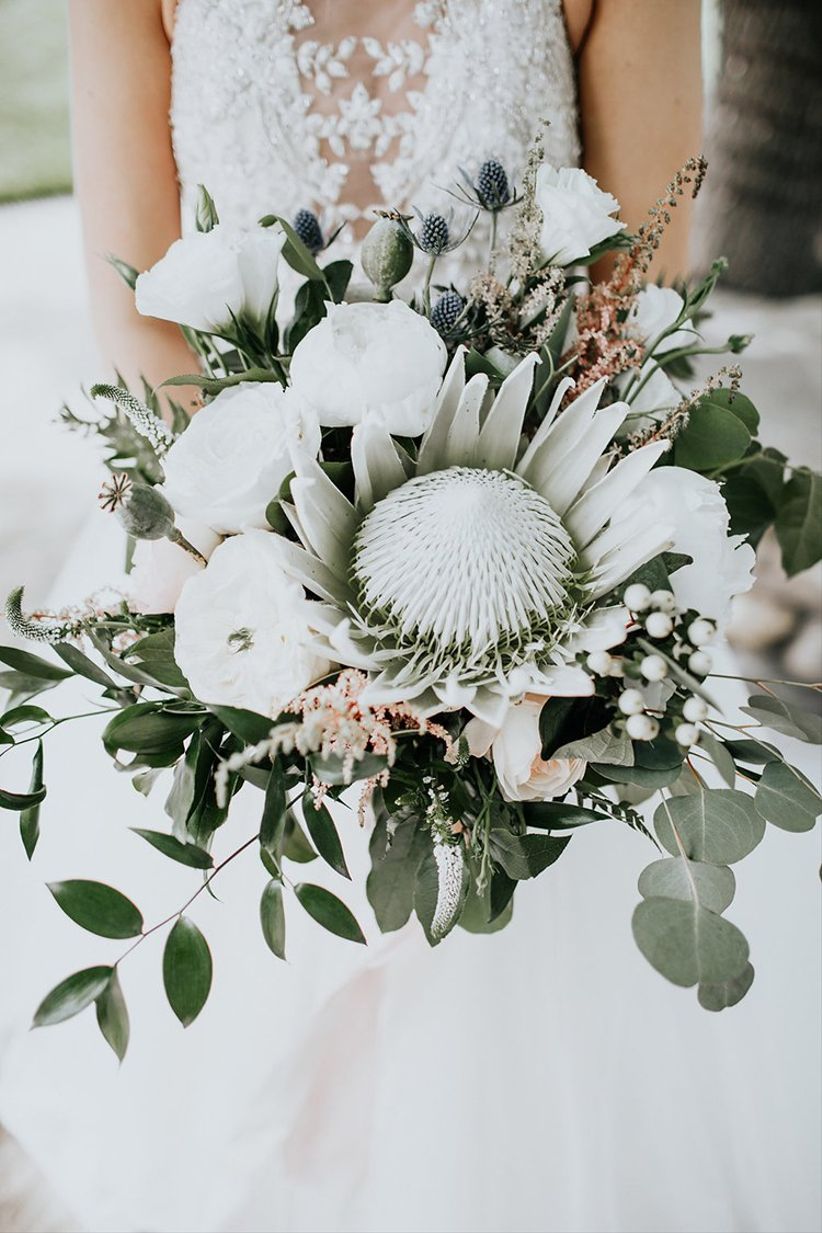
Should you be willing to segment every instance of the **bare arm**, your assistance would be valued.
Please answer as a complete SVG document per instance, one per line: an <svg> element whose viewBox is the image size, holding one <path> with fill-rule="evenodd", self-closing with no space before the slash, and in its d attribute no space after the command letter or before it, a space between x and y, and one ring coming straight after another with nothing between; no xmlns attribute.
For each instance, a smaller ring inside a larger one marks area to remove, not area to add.
<svg viewBox="0 0 822 1233"><path fill-rule="evenodd" d="M141 317L134 308L132 294L104 259L110 252L142 271L154 263L180 234L179 197L168 121L171 70L169 40L164 26L162 0L69 0L73 92L73 127L75 182L81 208L94 322L103 358L133 383L143 374L153 385L169 376L192 371L195 361L175 325Z"/></svg>
<svg viewBox="0 0 822 1233"><path fill-rule="evenodd" d="M700 24L700 0L582 0L589 6L589 17L578 54L581 120L584 168L622 203L622 216L631 230L638 226L681 164L702 149L702 94ZM688 271L688 248L691 208L682 198L651 269L652 278L661 272L667 281ZM569 30L573 30L579 0L569 0Z"/></svg>

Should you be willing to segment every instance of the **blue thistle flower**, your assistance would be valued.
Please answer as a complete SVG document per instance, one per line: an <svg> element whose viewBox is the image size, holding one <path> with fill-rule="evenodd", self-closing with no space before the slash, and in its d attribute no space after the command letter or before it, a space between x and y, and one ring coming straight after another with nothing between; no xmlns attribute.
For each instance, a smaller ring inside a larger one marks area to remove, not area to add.
<svg viewBox="0 0 822 1233"><path fill-rule="evenodd" d="M302 208L296 214L292 223L295 233L314 256L325 247L324 237L318 220L315 214L306 208Z"/></svg>
<svg viewBox="0 0 822 1233"><path fill-rule="evenodd" d="M501 163L496 159L492 158L483 162L479 170L474 186L478 198L484 207L489 210L494 211L501 209L511 201L511 190L507 174Z"/></svg>
<svg viewBox="0 0 822 1233"><path fill-rule="evenodd" d="M442 337L449 334L456 324L465 307L465 301L457 292L452 289L444 292L439 298L433 307L430 317L431 324Z"/></svg>
<svg viewBox="0 0 822 1233"><path fill-rule="evenodd" d="M445 218L437 213L430 213L423 218L418 238L419 247L425 252L439 255L448 249L450 237L449 227Z"/></svg>

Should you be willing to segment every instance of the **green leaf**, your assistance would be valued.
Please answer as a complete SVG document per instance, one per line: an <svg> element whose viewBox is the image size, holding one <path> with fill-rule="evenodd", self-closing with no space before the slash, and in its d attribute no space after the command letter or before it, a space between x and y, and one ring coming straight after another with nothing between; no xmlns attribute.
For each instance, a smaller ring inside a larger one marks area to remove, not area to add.
<svg viewBox="0 0 822 1233"><path fill-rule="evenodd" d="M490 833L490 847L493 858L512 879L521 880L535 877L556 860L570 841L570 837L556 838L545 835L515 835L503 828L493 828Z"/></svg>
<svg viewBox="0 0 822 1233"><path fill-rule="evenodd" d="M9 667L25 676L44 681L58 682L67 679L72 676L72 672L50 663L39 657L14 647L0 646L0 661Z"/></svg>
<svg viewBox="0 0 822 1233"><path fill-rule="evenodd" d="M653 790L669 786L677 780L681 773L680 766L658 769L639 766L617 766L594 764L593 768L597 771L606 779L614 783L633 785Z"/></svg>
<svg viewBox="0 0 822 1233"><path fill-rule="evenodd" d="M726 745L711 733L704 730L700 731L699 748L704 749L713 762L722 778L729 787L733 788L735 782L736 772L733 757Z"/></svg>
<svg viewBox="0 0 822 1233"><path fill-rule="evenodd" d="M104 991L110 980L114 970L111 966L97 966L74 973L52 989L41 1002L34 1015L33 1026L37 1027L54 1025L74 1016L91 1004Z"/></svg>
<svg viewBox="0 0 822 1233"><path fill-rule="evenodd" d="M266 851L278 862L281 858L288 810L282 766L277 760L273 765L266 784L263 812L260 827L260 841L262 848Z"/></svg>
<svg viewBox="0 0 822 1233"><path fill-rule="evenodd" d="M366 881L366 893L382 933L397 931L406 924L413 910L415 888L418 870L425 854L431 850L431 839L413 819L394 825L392 831L390 819L379 816L371 836L369 848L372 865Z"/></svg>
<svg viewBox="0 0 822 1233"><path fill-rule="evenodd" d="M354 916L345 904L328 890L315 884L297 883L294 888L298 900L311 917L327 930L347 940L365 944L366 940Z"/></svg>
<svg viewBox="0 0 822 1233"><path fill-rule="evenodd" d="M781 756L776 750L761 742L750 739L729 740L725 739L724 744L735 760L754 765L764 765L770 762L781 760Z"/></svg>
<svg viewBox="0 0 822 1233"><path fill-rule="evenodd" d="M142 932L143 919L139 910L125 895L108 885L94 881L78 879L61 882L48 883L48 887L61 909L81 927L100 936L117 939L125 939L138 936Z"/></svg>
<svg viewBox="0 0 822 1233"><path fill-rule="evenodd" d="M558 749L553 756L557 758L580 758L590 762L620 766L632 766L634 762L634 751L630 740L625 733L609 726L599 731L563 746Z"/></svg>
<svg viewBox="0 0 822 1233"><path fill-rule="evenodd" d="M167 997L173 1011L184 1027L188 1027L199 1015L209 995L213 970L211 954L207 942L198 928L190 919L180 916L176 922L167 939L163 956L163 980Z"/></svg>
<svg viewBox="0 0 822 1233"><path fill-rule="evenodd" d="M265 941L271 951L281 959L285 960L285 920L282 887L278 880L272 879L266 886L262 894L260 905L260 917L262 930Z"/></svg>
<svg viewBox="0 0 822 1233"><path fill-rule="evenodd" d="M347 768L345 759L338 755L330 755L324 758L313 754L309 759L312 770L320 782L330 786L341 786L378 775L387 768L387 759L384 755L365 754L364 757L355 762L352 768Z"/></svg>
<svg viewBox="0 0 822 1233"><path fill-rule="evenodd" d="M313 280L324 281L324 275L310 251L298 236L289 222L281 216L272 214L265 216L259 220L261 226L268 227L278 223L286 235L286 240L282 250L283 257L291 268L304 277Z"/></svg>
<svg viewBox="0 0 822 1233"><path fill-rule="evenodd" d="M275 722L253 712L231 707L213 706L209 708L221 721L226 728L232 733L248 744L257 744L268 738L275 726Z"/></svg>
<svg viewBox="0 0 822 1233"><path fill-rule="evenodd" d="M12 811L21 812L38 805L46 797L46 788L43 786L35 792L16 793L0 788L0 807Z"/></svg>
<svg viewBox="0 0 822 1233"><path fill-rule="evenodd" d="M27 857L31 860L38 841L40 830L39 822L40 812L40 802L22 811L20 819L20 834ZM32 764L32 773L29 788L29 795L38 795L41 790L45 793L45 787L43 781L43 742L38 740Z"/></svg>
<svg viewBox="0 0 822 1233"><path fill-rule="evenodd" d="M318 853L333 869L344 877L350 879L350 875L346 862L341 842L330 812L324 804L317 805L307 792L301 802L303 815L309 835Z"/></svg>
<svg viewBox="0 0 822 1233"><path fill-rule="evenodd" d="M116 969L114 969L106 986L96 999L96 1012L97 1022L101 1032L121 1063L127 1051L130 1032L129 1016Z"/></svg>
<svg viewBox="0 0 822 1233"><path fill-rule="evenodd" d="M553 830L571 829L594 822L608 820L608 816L600 812L574 805L551 801L542 802L525 802L522 807L526 824L531 827Z"/></svg>
<svg viewBox="0 0 822 1233"><path fill-rule="evenodd" d="M506 905L494 916L491 895L493 882L489 880L481 894L477 892L475 884L470 880L465 901L457 923L469 933L486 934L499 932L509 924L513 915L513 898L509 899Z"/></svg>
<svg viewBox="0 0 822 1233"><path fill-rule="evenodd" d="M670 656L657 644L652 643L642 637L637 637L636 642L646 653L660 655L666 662L673 677L689 691L701 697L711 706L717 709L716 704L710 695L696 678L682 667L677 660Z"/></svg>
<svg viewBox="0 0 822 1233"><path fill-rule="evenodd" d="M634 911L632 926L635 939L640 950L653 967L674 984L687 987L700 983L715 983L736 978L741 974L748 960L749 949L746 939L738 928L723 918L694 903L670 898L649 898L640 903Z"/></svg>
<svg viewBox="0 0 822 1233"><path fill-rule="evenodd" d="M747 962L740 975L731 980L713 983L700 983L698 990L698 1001L703 1008L712 1011L720 1011L736 1004L746 995L752 984L755 973L752 965Z"/></svg>
<svg viewBox="0 0 822 1233"><path fill-rule="evenodd" d="M654 814L654 826L660 842L666 850L674 855L680 854L673 827L678 833L688 859L720 865L733 864L751 852L763 838L766 822L756 809L752 798L741 792L728 789L711 789L692 796L679 796L662 802Z"/></svg>
<svg viewBox="0 0 822 1233"><path fill-rule="evenodd" d="M186 866L203 870L213 868L213 859L209 852L192 843L184 843L171 835L161 832L139 828L129 828L165 856Z"/></svg>
<svg viewBox="0 0 822 1233"><path fill-rule="evenodd" d="M70 643L60 643L54 646L54 651L75 673L84 677L105 688L117 690L121 687L116 682L85 654Z"/></svg>
<svg viewBox="0 0 822 1233"><path fill-rule="evenodd" d="M188 683L178 666L174 657L175 634L172 627L147 636L128 648L123 657L137 663L140 668L161 684L181 689L188 689Z"/></svg>
<svg viewBox="0 0 822 1233"><path fill-rule="evenodd" d="M786 572L790 577L809 568L819 560L822 549L822 536L819 531L822 526L822 477L807 470L795 472L785 487L775 524L776 534L782 550L782 561Z"/></svg>
<svg viewBox="0 0 822 1233"><path fill-rule="evenodd" d="M754 799L757 810L768 821L780 828L795 833L805 832L813 829L816 819L822 811L822 799L811 782L796 769L783 762L770 762L765 768L756 790Z"/></svg>
<svg viewBox="0 0 822 1233"><path fill-rule="evenodd" d="M282 855L287 859L298 863L305 864L317 859L317 855L304 832L290 810L286 817L284 838Z"/></svg>
<svg viewBox="0 0 822 1233"><path fill-rule="evenodd" d="M353 264L347 260L337 260L327 264L323 269L326 282L331 291L334 304L343 302L353 270Z"/></svg>
<svg viewBox="0 0 822 1233"><path fill-rule="evenodd" d="M573 708L576 700L572 698L549 698L542 708L539 718L539 727L542 746L542 756L545 760L553 756L554 750L560 745L560 735L570 712Z"/></svg>
<svg viewBox="0 0 822 1233"><path fill-rule="evenodd" d="M169 713L161 709L162 704L150 703L137 703L122 710L108 723L102 735L103 743L109 752L120 750L144 754L161 753L179 747L181 752L183 743L197 728L202 716L194 712L186 714Z"/></svg>
<svg viewBox="0 0 822 1233"><path fill-rule="evenodd" d="M698 472L709 472L719 470L741 458L751 444L751 433L741 417L734 413L728 390L717 390L705 395L690 411L687 424L677 437L674 448L674 464Z"/></svg>
<svg viewBox="0 0 822 1233"><path fill-rule="evenodd" d="M732 903L735 890L735 880L733 872L727 867L686 860L680 856L655 861L643 870L639 877L638 888L643 898L670 898L696 902L701 906L719 915Z"/></svg>
<svg viewBox="0 0 822 1233"><path fill-rule="evenodd" d="M52 716L41 707L34 705L23 705L12 708L0 717L0 728L9 731L20 725L31 723L39 725L52 722Z"/></svg>
<svg viewBox="0 0 822 1233"><path fill-rule="evenodd" d="M760 694L749 697L747 706L739 708L745 713L775 731L807 742L818 744L822 743L822 716L787 703L781 699L769 694Z"/></svg>

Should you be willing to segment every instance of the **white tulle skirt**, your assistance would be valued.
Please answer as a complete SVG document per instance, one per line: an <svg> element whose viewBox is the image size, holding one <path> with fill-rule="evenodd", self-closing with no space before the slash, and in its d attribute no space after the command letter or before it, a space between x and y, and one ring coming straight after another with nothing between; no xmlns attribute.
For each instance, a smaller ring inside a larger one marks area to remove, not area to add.
<svg viewBox="0 0 822 1233"><path fill-rule="evenodd" d="M699 1009L694 992L676 989L654 973L635 948L629 928L638 872L654 855L646 839L616 822L583 829L554 868L518 890L513 923L495 936L475 937L458 929L433 952L414 925L386 938L378 934L363 892L368 837L344 808L337 819L355 881L350 885L314 861L303 875L332 887L352 907L369 936L368 948L333 939L288 902L288 963L271 956L260 934L257 903L267 877L252 848L230 865L192 910L214 955L214 988L200 1019L183 1032L164 999L161 976L162 935L148 940L125 962L120 975L132 1016L132 1046L119 1070L88 1011L60 1027L29 1032L32 1011L46 990L73 970L115 959L124 946L84 933L61 914L44 883L79 876L109 881L134 899L150 924L174 910L197 887L199 874L164 860L128 827L164 828L162 784L147 801L113 770L96 738L102 723L87 719L56 730L45 751L48 787L40 845L29 866L10 813L0 831L0 1119L30 1152L81 1227L102 1233L400 1231L682 1231L809 1232L818 1228L820 1147L818 839L772 829L742 868L732 916L750 939L757 980L744 1003L717 1016ZM63 599L75 597L115 569L117 536L95 529L59 584ZM217 856L229 853L256 830L262 794L246 786L216 844ZM50 696L56 714L82 709L94 688L80 682Z"/></svg>

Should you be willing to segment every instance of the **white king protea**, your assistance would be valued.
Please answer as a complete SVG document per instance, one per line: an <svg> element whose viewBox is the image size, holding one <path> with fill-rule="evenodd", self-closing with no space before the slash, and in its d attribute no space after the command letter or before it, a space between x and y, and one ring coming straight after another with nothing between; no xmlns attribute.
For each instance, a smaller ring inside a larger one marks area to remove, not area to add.
<svg viewBox="0 0 822 1233"><path fill-rule="evenodd" d="M285 541L287 568L321 599L323 650L331 660L367 670L372 675L367 697L373 702L410 701L422 714L462 705L490 723L500 723L512 697L527 693L577 695L593 692L593 681L574 663L579 652L613 645L625 638L626 614L621 608L603 608L600 601L643 563L671 545L671 527L634 516L611 522L666 448L667 442L650 443L613 465L607 449L629 410L624 402L598 410L603 381L590 388L560 413L560 404L573 382L561 381L545 418L522 456L518 456L537 356L531 354L514 369L493 399L484 374L465 380L464 353L457 354L445 376L429 426L413 459L375 418L356 426L351 440L356 492L353 505L310 457L299 462L286 511L303 546Z"/></svg>

